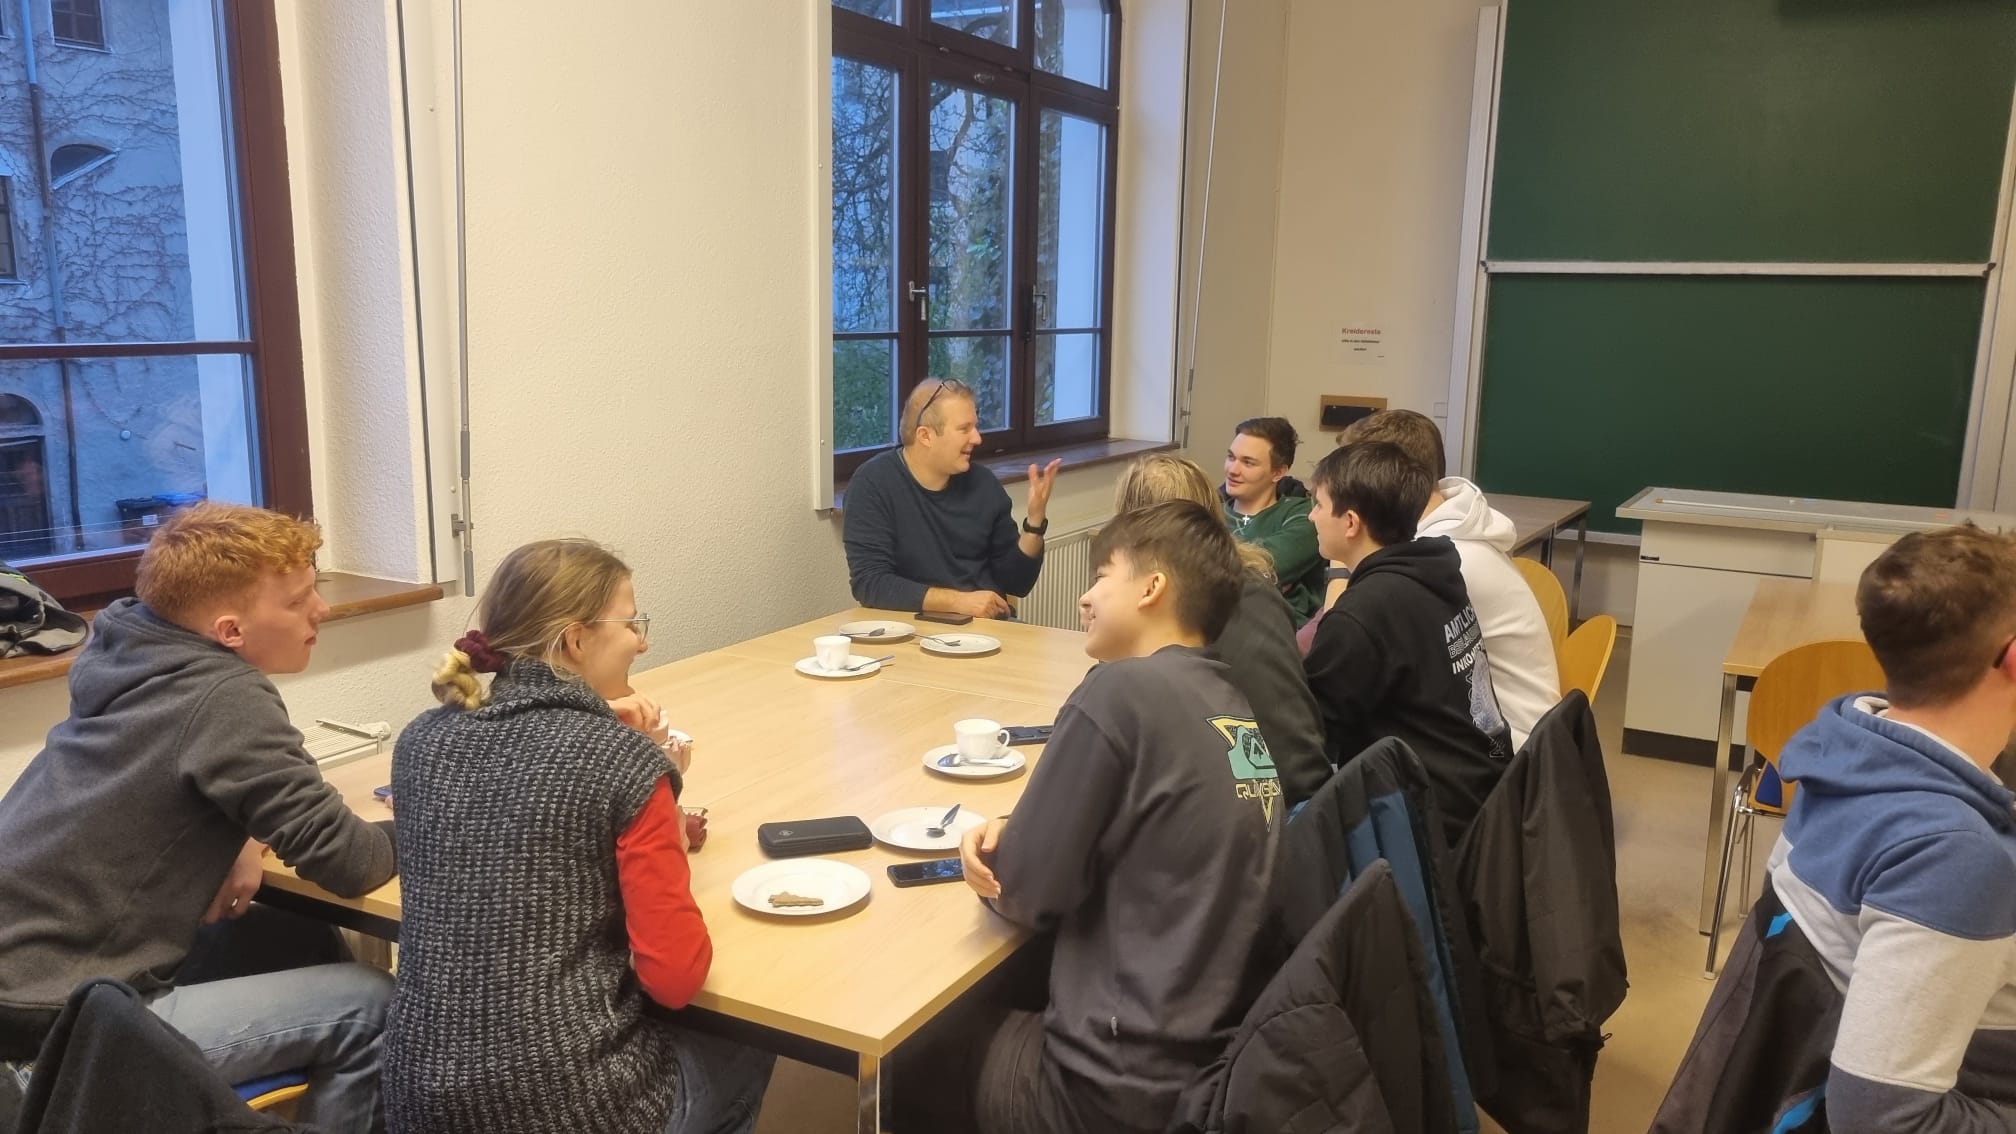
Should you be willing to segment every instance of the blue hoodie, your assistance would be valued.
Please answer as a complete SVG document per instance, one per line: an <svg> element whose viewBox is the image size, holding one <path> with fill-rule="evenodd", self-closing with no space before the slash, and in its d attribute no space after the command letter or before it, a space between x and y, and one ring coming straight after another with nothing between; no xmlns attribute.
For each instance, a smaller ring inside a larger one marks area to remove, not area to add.
<svg viewBox="0 0 2016 1134"><path fill-rule="evenodd" d="M1835 1134L1922 1132L2016 1132L2016 809L2016 795L1957 750L1925 730L1887 719L1881 698L1849 696L1835 700L1787 745L1780 766L1799 791L1769 864L1775 889L1846 995L1827 1088L1828 1121Z"/></svg>

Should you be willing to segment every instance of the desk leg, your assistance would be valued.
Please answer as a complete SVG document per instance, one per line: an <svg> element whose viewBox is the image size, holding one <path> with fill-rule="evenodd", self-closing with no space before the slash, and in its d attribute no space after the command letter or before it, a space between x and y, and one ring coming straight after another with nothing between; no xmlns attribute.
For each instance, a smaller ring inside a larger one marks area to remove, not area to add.
<svg viewBox="0 0 2016 1134"><path fill-rule="evenodd" d="M1571 624L1580 620L1579 605L1586 553L1588 530L1588 522L1586 511L1580 518L1578 524L1578 541L1576 546L1573 579L1570 597L1570 612Z"/></svg>
<svg viewBox="0 0 2016 1134"><path fill-rule="evenodd" d="M1717 733L1715 762L1712 776L1699 922L1699 932L1705 935L1710 932L1720 864L1719 852L1723 838L1723 824L1729 821L1730 789L1730 762L1738 676L1724 673L1723 677Z"/></svg>
<svg viewBox="0 0 2016 1134"><path fill-rule="evenodd" d="M857 1074L857 1134L882 1134L881 1109L881 1077L879 1057L861 1052L858 1056Z"/></svg>
<svg viewBox="0 0 2016 1134"><path fill-rule="evenodd" d="M1550 528L1541 546L1541 561L1543 565L1551 569L1553 565L1555 545L1558 530Z"/></svg>

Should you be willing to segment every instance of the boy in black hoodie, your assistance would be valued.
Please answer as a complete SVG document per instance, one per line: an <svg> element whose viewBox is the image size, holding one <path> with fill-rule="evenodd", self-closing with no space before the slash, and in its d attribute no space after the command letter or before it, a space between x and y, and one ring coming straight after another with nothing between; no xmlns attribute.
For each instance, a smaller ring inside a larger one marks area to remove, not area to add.
<svg viewBox="0 0 2016 1134"><path fill-rule="evenodd" d="M1227 526L1199 503L1172 500L1121 515L1101 531L1092 549L1098 580L1079 602L1095 667L1058 713L1055 731L1013 814L968 833L961 847L966 880L999 914L1025 927L1057 933L1048 974L1049 1004L1041 1014L965 1003L946 1040L913 1038L942 1065L895 1076L941 1093L936 1110L896 1129L979 1131L986 1134L1148 1134L1167 1127L1181 1091L1221 1052L1265 978L1260 942L1284 808L1274 766L1248 703L1203 646L1222 630L1240 599L1242 567Z"/></svg>
<svg viewBox="0 0 2016 1134"><path fill-rule="evenodd" d="M1434 485L1425 471L1393 443L1369 442L1340 447L1324 458L1313 474L1313 516L1322 555L1351 569L1350 584L1319 628L1304 666L1324 719L1328 756L1340 766L1382 737L1397 737L1412 749L1427 770L1452 848L1458 843L1513 754L1509 730L1494 695L1478 622L1465 588L1458 551L1446 537L1415 540L1415 530Z"/></svg>

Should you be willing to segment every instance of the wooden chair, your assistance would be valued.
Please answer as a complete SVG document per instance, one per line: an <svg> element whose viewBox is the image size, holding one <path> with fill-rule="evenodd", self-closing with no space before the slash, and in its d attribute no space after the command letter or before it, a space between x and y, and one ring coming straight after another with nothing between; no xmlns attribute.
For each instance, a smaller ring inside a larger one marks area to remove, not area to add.
<svg viewBox="0 0 2016 1134"><path fill-rule="evenodd" d="M1705 975L1713 978L1738 821L1743 826L1744 860L1740 914L1747 915L1754 846L1754 819L1760 815L1784 818L1792 802L1795 785L1779 777L1778 761L1783 748L1796 732L1814 719L1828 702L1844 694L1885 688L1886 680L1869 646L1861 639L1812 642L1781 654L1763 669L1750 696L1745 742L1754 757L1733 791L1732 812L1727 821Z"/></svg>
<svg viewBox="0 0 2016 1134"><path fill-rule="evenodd" d="M1556 648L1562 695L1572 690L1581 690L1593 707L1603 678L1612 655L1618 631L1618 623L1611 615L1597 615L1585 621Z"/></svg>
<svg viewBox="0 0 2016 1134"><path fill-rule="evenodd" d="M1515 557L1513 561L1538 601L1555 648L1558 664L1563 645L1568 635L1569 623L1569 611L1566 593L1560 581L1551 568L1529 558Z"/></svg>

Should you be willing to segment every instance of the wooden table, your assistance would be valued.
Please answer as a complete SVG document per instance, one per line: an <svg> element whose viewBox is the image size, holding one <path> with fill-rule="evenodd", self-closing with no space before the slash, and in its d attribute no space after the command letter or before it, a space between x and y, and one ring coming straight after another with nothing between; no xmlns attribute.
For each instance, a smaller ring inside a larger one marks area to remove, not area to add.
<svg viewBox="0 0 2016 1134"><path fill-rule="evenodd" d="M1710 932L1720 865L1719 852L1731 804L1730 765L1737 693L1750 691L1765 667L1780 655L1796 647L1819 641L1862 638L1854 601L1855 585L1847 583L1819 583L1795 578L1768 578L1760 580L1722 664L1722 680L1715 758L1708 811L1709 817L1699 929L1704 935Z"/></svg>
<svg viewBox="0 0 2016 1134"><path fill-rule="evenodd" d="M811 638L868 611L849 611L635 675L635 688L667 706L675 725L696 737L695 758L681 803L709 807L709 840L692 859L692 888L712 933L715 961L687 1016L699 1027L856 1078L859 1130L880 1130L880 1063L905 1039L1014 952L1026 935L985 909L963 885L893 888L883 867L933 857L880 847L836 856L869 872L873 889L867 903L829 918L786 921L744 911L729 895L733 878L763 861L754 828L772 820L854 814L866 820L902 806L961 804L986 816L1008 813L1022 794L1029 772L998 781L966 782L935 776L920 767L923 751L951 740L952 722L982 715L1009 724L1046 724L1089 666L1081 634L1015 623L987 624L984 632L1004 640L1002 653L984 658L932 658L910 640L875 651L898 654L896 663L867 678L828 682L794 673L790 663L811 654ZM262 899L388 938L396 938L401 907L397 880L361 899L337 899L277 866L269 869ZM370 790L389 781L389 756L333 768L327 775L357 811L375 819L388 814Z"/></svg>
<svg viewBox="0 0 2016 1134"><path fill-rule="evenodd" d="M1487 498L1491 506L1512 520L1515 528L1513 555L1539 545L1543 564L1552 567L1556 539L1571 523L1577 526L1576 556L1570 595L1570 618L1579 618L1579 600L1588 540L1587 517L1591 502L1584 501L1496 494L1489 494Z"/></svg>

